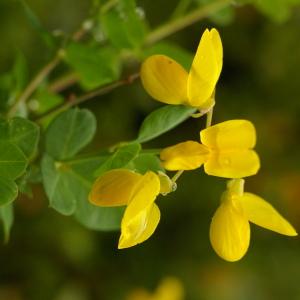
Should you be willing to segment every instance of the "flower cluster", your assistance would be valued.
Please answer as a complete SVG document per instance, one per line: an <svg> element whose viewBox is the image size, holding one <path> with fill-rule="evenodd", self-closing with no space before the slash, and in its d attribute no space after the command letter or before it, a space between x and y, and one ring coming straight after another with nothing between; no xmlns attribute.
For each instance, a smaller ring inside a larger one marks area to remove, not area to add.
<svg viewBox="0 0 300 300"><path fill-rule="evenodd" d="M146 91L155 99L161 102L173 105L184 105L197 108L200 116L207 112L209 120L205 129L200 132L200 141L186 141L163 149L160 154L162 166L169 171L178 171L181 175L182 171L197 169L203 165L206 174L230 179L227 185L227 189L221 197L221 203L212 219L210 229L210 240L213 248L218 255L228 261L236 261L242 258L248 249L250 238L250 229L249 222L279 233L290 236L298 235L295 230L273 207L260 197L250 193L244 193L244 178L256 174L260 167L259 157L253 149L256 143L256 132L253 124L247 120L230 120L211 126L210 118L215 101L215 88L222 69L223 53L221 40L217 29L204 31L189 73L173 59L163 55L153 55L146 59L141 68L141 80ZM158 206L154 203L159 194L166 194L172 191L174 183L166 174L149 171L144 174L140 174L128 169L115 169L105 173L97 179L92 188L89 198L90 202L99 206L126 206L121 225L121 234L119 242L119 248L128 248L143 242L153 234L160 220L160 212Z"/></svg>

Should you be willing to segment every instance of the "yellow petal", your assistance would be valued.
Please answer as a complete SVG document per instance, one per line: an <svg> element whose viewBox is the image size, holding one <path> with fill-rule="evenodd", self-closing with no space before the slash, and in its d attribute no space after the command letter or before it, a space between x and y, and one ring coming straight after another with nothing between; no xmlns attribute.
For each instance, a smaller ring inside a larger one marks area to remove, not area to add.
<svg viewBox="0 0 300 300"><path fill-rule="evenodd" d="M131 199L134 189L137 184L142 177L143 176L132 171L124 169L115 169L105 173L96 180L93 186L89 195L89 201L94 204L98 206L118 206L127 205Z"/></svg>
<svg viewBox="0 0 300 300"><path fill-rule="evenodd" d="M228 202L224 201L219 207L215 213L212 219L210 227L210 238L211 244L216 253L222 258L228 261L236 261L240 259L244 256L248 249L250 240L250 228L249 223L246 217L235 207Z"/></svg>
<svg viewBox="0 0 300 300"><path fill-rule="evenodd" d="M184 296L184 291L182 283L176 278L170 277L169 278L165 278L162 282L158 287L154 295L154 296L153 300L183 300Z"/></svg>
<svg viewBox="0 0 300 300"><path fill-rule="evenodd" d="M240 150L236 150L220 151L212 151L208 160L204 165L204 169L207 174L210 175L226 178L240 178L250 176L256 174L259 169L260 165L259 158L255 151L251 150Z"/></svg>
<svg viewBox="0 0 300 300"><path fill-rule="evenodd" d="M188 76L188 85L187 89L189 104L196 107L201 107L212 95L221 72L222 68L223 55L222 44L218 31L215 28L210 31L206 29L202 36Z"/></svg>
<svg viewBox="0 0 300 300"><path fill-rule="evenodd" d="M159 222L160 218L160 211L156 204L152 204L146 209L141 212L131 219L126 221L122 221L122 225L121 226L122 230L119 242L118 249L122 249L131 247L141 243L148 239L154 232Z"/></svg>
<svg viewBox="0 0 300 300"><path fill-rule="evenodd" d="M248 218L251 222L257 225L276 232L282 234L290 236L296 236L297 233L290 223L277 212L272 205L271 205L263 199L253 194L249 193L244 193L244 195L240 197L240 201L244 211Z"/></svg>
<svg viewBox="0 0 300 300"><path fill-rule="evenodd" d="M141 68L141 77L142 83L146 91L155 99L164 103L171 104L183 104L187 102L187 81L188 75L184 68L175 61L167 56L161 55L153 55L146 59Z"/></svg>
<svg viewBox="0 0 300 300"><path fill-rule="evenodd" d="M157 205L154 203L149 211L147 218L147 220L144 231L136 241L137 244L139 244L143 242L149 238L154 232L160 220L160 211Z"/></svg>
<svg viewBox="0 0 300 300"><path fill-rule="evenodd" d="M136 187L132 198L125 211L121 225L121 235L119 245L119 249L130 247L142 242L149 237L154 231L159 221L160 213L158 209L154 204L156 198L160 191L160 182L158 176L149 170L145 175L143 175Z"/></svg>
<svg viewBox="0 0 300 300"><path fill-rule="evenodd" d="M142 175L140 180L138 184L135 189L131 202L129 203L125 213L125 216L129 218L133 217L153 203L160 191L160 181L158 175L151 171L149 171Z"/></svg>
<svg viewBox="0 0 300 300"><path fill-rule="evenodd" d="M215 149L237 149L235 148L244 149L250 149L254 147L256 142L256 134L254 125L250 121L244 120L229 120L210 127L201 131L200 134L201 142L210 148Z"/></svg>
<svg viewBox="0 0 300 300"><path fill-rule="evenodd" d="M180 143L176 145L163 149L160 154L160 159L161 157L163 167L168 170L190 170L195 169L199 167L207 160L209 153L206 147L197 142L191 141Z"/></svg>

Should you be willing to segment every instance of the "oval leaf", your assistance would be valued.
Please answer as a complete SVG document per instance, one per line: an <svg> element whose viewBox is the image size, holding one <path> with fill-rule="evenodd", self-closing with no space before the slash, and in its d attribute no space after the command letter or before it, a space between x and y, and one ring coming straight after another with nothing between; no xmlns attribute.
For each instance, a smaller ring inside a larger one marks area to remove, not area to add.
<svg viewBox="0 0 300 300"><path fill-rule="evenodd" d="M126 165L127 165L137 157L141 149L141 147L139 143L131 143L117 149L115 153L111 156L96 170L95 175L98 176L104 172L113 169L126 167Z"/></svg>
<svg viewBox="0 0 300 300"><path fill-rule="evenodd" d="M177 105L167 105L154 111L147 116L143 122L140 128L137 140L135 141L141 142L145 142L155 138L172 129L184 121L193 113L197 110L194 108L185 106Z"/></svg>
<svg viewBox="0 0 300 300"><path fill-rule="evenodd" d="M154 172L162 171L163 172L164 170L161 164L161 162L159 158L154 154L150 154L146 153L144 154L140 154L132 163L132 168L138 172L139 173L143 174L150 170Z"/></svg>
<svg viewBox="0 0 300 300"><path fill-rule="evenodd" d="M81 191L81 187L73 177L68 176L67 169L63 164L56 163L54 159L48 155L45 155L42 160L42 164L41 166L42 170L43 182L45 189L47 195L49 200L50 206L59 212L64 215L69 215L73 214L76 208L76 197L80 197L82 193Z"/></svg>
<svg viewBox="0 0 300 300"><path fill-rule="evenodd" d="M121 221L124 211L124 207L97 207L89 203L86 199L81 199L85 201L79 201L77 209L75 214L75 218L83 225L90 229L96 230L107 231L116 230L120 228Z"/></svg>
<svg viewBox="0 0 300 300"><path fill-rule="evenodd" d="M94 175L96 168L103 162L103 158L97 157L73 160L63 163L57 162L49 156L45 155L42 162L43 183L52 208L65 215L70 215L75 214L75 218L86 227L97 230L111 230L119 228L122 213L122 209L118 208L102 208L91 205L88 201L88 196L93 182L95 178Z"/></svg>
<svg viewBox="0 0 300 300"><path fill-rule="evenodd" d="M135 48L140 46L144 40L146 33L146 28L145 24L138 13L135 1L133 0L121 0L116 6L104 14L101 19L101 24L104 32L110 40L115 47L123 50L125 48Z"/></svg>
<svg viewBox="0 0 300 300"><path fill-rule="evenodd" d="M27 164L27 160L23 153L18 147L13 144L9 142L0 142L0 171L1 177L14 180L15 179L21 175L25 171Z"/></svg>
<svg viewBox="0 0 300 300"><path fill-rule="evenodd" d="M66 49L66 62L78 73L80 80L81 85L86 89L92 89L109 83L118 79L120 71L120 65L119 54L116 50L111 47L105 47L93 46L76 43L71 43Z"/></svg>
<svg viewBox="0 0 300 300"><path fill-rule="evenodd" d="M16 117L9 121L9 140L14 144L20 148L26 156L27 158L31 158L34 154L37 148L39 137L39 127L34 123L26 119L20 117Z"/></svg>
<svg viewBox="0 0 300 300"><path fill-rule="evenodd" d="M11 228L13 223L14 218L13 209L13 205L10 203L0 207L0 221L1 219L3 223L4 239L5 242L8 242Z"/></svg>
<svg viewBox="0 0 300 300"><path fill-rule="evenodd" d="M56 159L61 160L72 158L78 152L91 141L95 133L96 129L96 120L93 114L89 111L84 109L82 110L75 108L64 112L57 116L49 126L46 135L46 152Z"/></svg>
<svg viewBox="0 0 300 300"><path fill-rule="evenodd" d="M18 192L18 188L14 181L10 179L6 178L0 177L0 207L7 204L12 202L17 196Z"/></svg>

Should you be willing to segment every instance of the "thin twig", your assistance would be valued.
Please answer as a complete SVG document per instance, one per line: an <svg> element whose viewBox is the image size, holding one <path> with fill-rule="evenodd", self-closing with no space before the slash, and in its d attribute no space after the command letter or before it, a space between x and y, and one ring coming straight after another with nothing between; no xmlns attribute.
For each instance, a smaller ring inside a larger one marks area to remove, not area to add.
<svg viewBox="0 0 300 300"><path fill-rule="evenodd" d="M58 52L56 56L47 64L43 67L40 71L33 79L28 85L23 92L10 109L7 114L8 118L12 117L16 112L21 104L26 102L27 100L34 92L44 79L45 77L49 75L52 70L59 64L62 58L61 52Z"/></svg>
<svg viewBox="0 0 300 300"><path fill-rule="evenodd" d="M38 87L43 81L60 63L65 55L64 49L62 46L61 48L57 50L56 54L53 59L44 66L32 80L27 86L23 92L13 105L12 105L7 114L8 118L12 117L17 111L20 105L26 102L29 98L36 90ZM87 30L83 25L81 28L72 35L72 40L77 41L78 41L84 36L87 31Z"/></svg>
<svg viewBox="0 0 300 300"><path fill-rule="evenodd" d="M49 85L48 90L53 93L58 93L64 90L68 87L78 82L78 75L75 73L70 73L68 74L63 76L59 78L54 81Z"/></svg>
<svg viewBox="0 0 300 300"><path fill-rule="evenodd" d="M184 16L177 19L173 19L166 24L159 27L153 31L146 37L144 46L149 46L161 40L174 33L187 27L213 13L229 5L233 0L217 0L217 1L208 5L202 7ZM65 77L67 78L61 77L50 86L50 90L55 92L59 92L63 90L76 83L78 79L76 80L74 74L70 74ZM111 5L115 5L115 0L111 0L109 5L106 7L103 6L102 9L106 10L111 8ZM68 79L72 78L72 80Z"/></svg>
<svg viewBox="0 0 300 300"><path fill-rule="evenodd" d="M67 109L80 104L88 100L101 95L106 94L117 88L121 86L127 85L132 83L139 77L139 73L136 73L118 81L112 83L108 85L91 91L78 97L74 97L69 101L57 107L55 107L49 111L42 115L38 117L35 121L39 123L43 121L44 119L56 114L56 113L61 112Z"/></svg>
<svg viewBox="0 0 300 300"><path fill-rule="evenodd" d="M103 5L102 4L101 10L101 14L105 14L106 13L116 5L118 4L119 0L110 0L107 2Z"/></svg>
<svg viewBox="0 0 300 300"><path fill-rule="evenodd" d="M212 122L213 111L213 107L207 112L206 119L206 128L210 127Z"/></svg>
<svg viewBox="0 0 300 300"><path fill-rule="evenodd" d="M179 170L179 172L178 170L172 178L171 177L172 182L174 182L175 183L180 176L184 173L184 170Z"/></svg>
<svg viewBox="0 0 300 300"><path fill-rule="evenodd" d="M148 35L145 41L145 46L148 46L178 31L183 29L188 26L193 24L198 21L227 6L233 1L231 0L218 0L208 5L203 6L180 18L179 18L159 27ZM47 64L39 72L28 85L20 96L8 112L7 116L12 117L16 112L21 104L26 102L28 99L35 91L40 84L62 60L63 49L59 49L55 57ZM69 86L77 82L77 79L68 77L70 78L60 79L59 86L55 86L54 92L66 86ZM98 95L96 91L92 91L84 96L77 98L75 105L87 100L85 97L92 98ZM74 34L73 38L76 40L79 34L82 38L82 28ZM121 85L122 80L111 85L112 87L109 91ZM107 9L110 9L111 5L115 5L116 0L110 0ZM65 104L66 108L70 106L70 102ZM52 114L52 111L48 112Z"/></svg>
<svg viewBox="0 0 300 300"><path fill-rule="evenodd" d="M174 20L182 16L186 11L191 3L191 0L180 0L177 5L170 18L170 20Z"/></svg>
<svg viewBox="0 0 300 300"><path fill-rule="evenodd" d="M232 0L218 0L210 4L203 6L180 18L172 21L166 24L159 27L148 35L145 41L145 47L153 44L172 34L189 26L214 13L215 12L231 4Z"/></svg>

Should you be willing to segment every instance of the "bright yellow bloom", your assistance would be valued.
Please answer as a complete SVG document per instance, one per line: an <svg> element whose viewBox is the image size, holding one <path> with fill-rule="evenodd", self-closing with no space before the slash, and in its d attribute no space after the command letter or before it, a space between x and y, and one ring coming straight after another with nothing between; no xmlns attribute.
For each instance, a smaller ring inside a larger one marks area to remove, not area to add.
<svg viewBox="0 0 300 300"><path fill-rule="evenodd" d="M177 105L182 104L198 108L205 108L212 105L214 90L222 69L223 54L222 43L218 31L215 29L210 30L206 29L202 36L189 73L179 64L169 57L162 55L153 55L146 59L141 68L141 79L144 87L149 94L155 99L164 103Z"/></svg>
<svg viewBox="0 0 300 300"><path fill-rule="evenodd" d="M144 289L138 289L132 292L128 296L126 300L183 300L184 294L184 290L182 284L177 278L171 277L167 277L162 281L153 294L150 294L149 292Z"/></svg>
<svg viewBox="0 0 300 300"><path fill-rule="evenodd" d="M172 187L169 183L164 174L159 174L149 171L142 175L126 169L116 169L107 172L98 178L94 184L89 195L89 201L94 204L100 206L122 206L127 205L126 209L123 216L121 226L121 234L118 247L119 249L131 247L141 243L149 238L155 230L160 220L160 210L154 202L159 193L167 193L171 191Z"/></svg>
<svg viewBox="0 0 300 300"><path fill-rule="evenodd" d="M227 190L222 194L221 204L215 213L212 219L210 229L210 240L213 248L219 256L228 261L236 261L242 258L245 254L249 246L250 238L250 227L249 222L284 235L295 236L298 234L293 227L267 202L261 198L251 193L244 193L244 179L234 179L228 182Z"/></svg>
<svg viewBox="0 0 300 300"><path fill-rule="evenodd" d="M200 132L200 139L203 144L193 141L188 141L163 149L160 155L164 168L168 170L190 170L198 168L204 163L204 169L207 174L227 178L240 178L256 174L260 166L259 157L253 149L256 142L256 136L255 129L252 123L246 120L232 120L223 122L205 129Z"/></svg>

